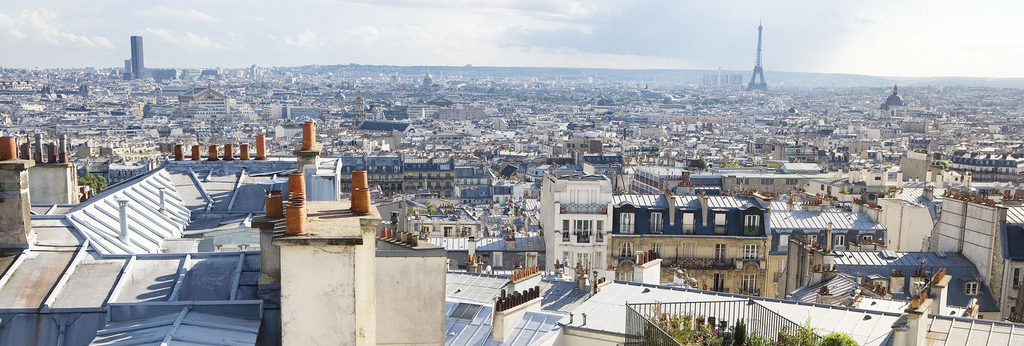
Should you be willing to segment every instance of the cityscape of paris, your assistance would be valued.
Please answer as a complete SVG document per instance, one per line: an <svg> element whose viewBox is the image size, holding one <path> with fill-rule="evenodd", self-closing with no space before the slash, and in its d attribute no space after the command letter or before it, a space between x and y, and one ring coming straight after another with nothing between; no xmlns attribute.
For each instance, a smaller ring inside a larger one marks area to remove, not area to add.
<svg viewBox="0 0 1024 346"><path fill-rule="evenodd" d="M1024 55L1023 3L1003 1L734 2L569 0L258 0L102 1L43 0L5 3L0 12L0 345L304 345L725 346L865 346L1024 345Z"/></svg>

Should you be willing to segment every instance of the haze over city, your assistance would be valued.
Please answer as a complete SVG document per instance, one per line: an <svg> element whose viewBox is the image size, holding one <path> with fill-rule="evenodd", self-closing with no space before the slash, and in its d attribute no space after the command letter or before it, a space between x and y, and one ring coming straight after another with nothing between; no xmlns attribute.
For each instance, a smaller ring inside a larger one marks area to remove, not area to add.
<svg viewBox="0 0 1024 346"><path fill-rule="evenodd" d="M1024 346L1024 67L1023 4L1012 2L895 1L359 0L0 1L0 145L0 345L468 346Z"/></svg>
<svg viewBox="0 0 1024 346"><path fill-rule="evenodd" d="M766 71L845 73L881 76L929 77L933 76L1024 77L1024 36L1024 23L1017 18L1024 4L1014 1L855 1L851 2L761 1L717 2L695 1L542 1L401 0L369 1L43 1L7 1L0 13L0 66L30 68L119 66L127 51L129 34L146 36L149 67L201 67L292 66L312 64L342 64L514 66L745 70L752 66L757 22L765 24L764 63Z"/></svg>

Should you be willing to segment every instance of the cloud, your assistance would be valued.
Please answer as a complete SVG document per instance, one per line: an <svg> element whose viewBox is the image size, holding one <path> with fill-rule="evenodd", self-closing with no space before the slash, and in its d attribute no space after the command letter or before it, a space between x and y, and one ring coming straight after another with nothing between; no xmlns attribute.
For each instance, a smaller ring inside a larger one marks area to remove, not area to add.
<svg viewBox="0 0 1024 346"><path fill-rule="evenodd" d="M221 20L209 14L192 8L182 9L174 9L163 6L159 6L148 10L136 12L137 15L156 16L166 16L209 22L214 23L219 22Z"/></svg>
<svg viewBox="0 0 1024 346"><path fill-rule="evenodd" d="M171 30L163 29L146 28L145 30L147 34L155 36L167 42L184 47L192 51L210 49L225 50L229 48L221 44L214 42L209 38L204 36L200 36L191 32L187 32L182 35L180 35Z"/></svg>
<svg viewBox="0 0 1024 346"><path fill-rule="evenodd" d="M58 19L56 14L48 10L23 10L13 17L0 13L0 29L4 36L16 39L30 38L52 45L70 44L90 48L115 48L106 38L98 36L91 37L81 34L65 30L63 27L59 26L62 21Z"/></svg>
<svg viewBox="0 0 1024 346"><path fill-rule="evenodd" d="M360 26L355 29L349 30L348 29L347 33L355 38L362 44L365 46L371 46L375 40L376 40L380 37L380 33L375 27L369 26Z"/></svg>
<svg viewBox="0 0 1024 346"><path fill-rule="evenodd" d="M325 45L325 42L319 38L317 34L307 27L303 32L292 36L288 36L284 38L284 44L290 45L308 49L313 48L321 47Z"/></svg>

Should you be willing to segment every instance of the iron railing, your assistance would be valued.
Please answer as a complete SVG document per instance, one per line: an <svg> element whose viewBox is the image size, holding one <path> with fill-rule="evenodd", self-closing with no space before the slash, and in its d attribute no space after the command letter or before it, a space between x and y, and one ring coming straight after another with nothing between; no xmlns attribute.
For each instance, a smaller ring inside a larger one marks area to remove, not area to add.
<svg viewBox="0 0 1024 346"><path fill-rule="evenodd" d="M740 318L745 322L747 335L756 335L775 344L783 334L794 337L803 327L789 320L752 299L745 300L684 302L670 303L643 303L627 304L626 335L626 345L681 345L672 336L673 321L684 320L702 328L710 328L717 336L724 320L726 328L733 327Z"/></svg>

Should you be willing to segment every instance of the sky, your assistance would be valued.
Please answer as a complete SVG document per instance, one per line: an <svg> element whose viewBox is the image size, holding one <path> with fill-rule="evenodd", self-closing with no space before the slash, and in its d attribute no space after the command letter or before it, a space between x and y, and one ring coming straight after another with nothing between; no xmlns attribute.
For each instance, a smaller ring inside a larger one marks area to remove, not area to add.
<svg viewBox="0 0 1024 346"><path fill-rule="evenodd" d="M751 70L754 64L758 22L764 24L763 67L768 71L843 73L901 77L965 76L970 77L1024 77L1024 21L1018 18L1024 7L1023 1L875 0L821 1L561 0L213 0L140 1L134 0L0 0L0 66L22 68L89 67L121 67L130 56L130 35L144 36L146 68L282 66L333 64L492 66Z"/></svg>

